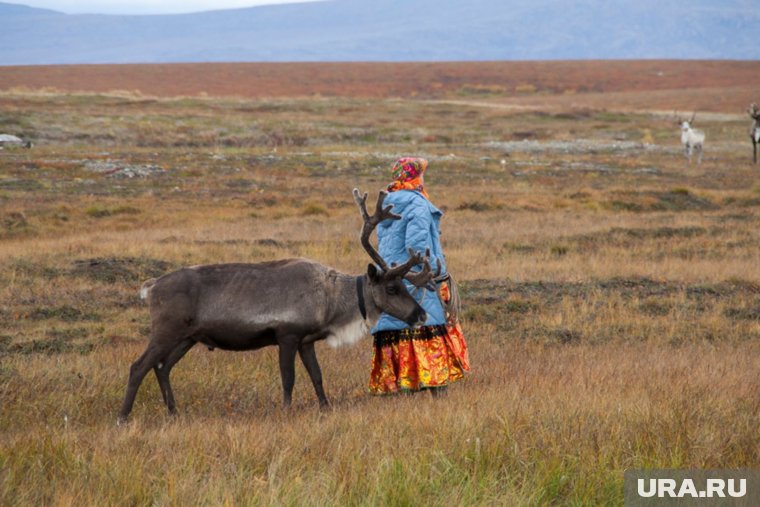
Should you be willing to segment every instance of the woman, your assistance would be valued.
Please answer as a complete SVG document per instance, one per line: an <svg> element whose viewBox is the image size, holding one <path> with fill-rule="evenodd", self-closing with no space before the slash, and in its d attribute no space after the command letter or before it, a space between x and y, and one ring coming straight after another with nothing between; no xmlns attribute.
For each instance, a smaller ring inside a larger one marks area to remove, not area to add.
<svg viewBox="0 0 760 507"><path fill-rule="evenodd" d="M386 394L400 392L414 392L430 388L434 395L442 393L448 384L462 378L465 372L470 370L466 343L456 316L445 311L444 304L448 304L450 296L448 282L439 283L437 292L418 288L405 281L407 287L427 312L428 318L423 326L411 328L403 322L384 313L373 329L374 349L369 385L372 394ZM383 203L393 205L392 212L401 215L401 220L384 220L377 227L379 253L389 265L393 263L401 264L409 258L408 249L419 252L430 252L430 264L435 269L439 260L442 274L446 274L446 265L440 242L439 223L443 213L430 202L424 187L424 173L428 164L424 158L401 158L392 167L392 182L387 189L389 194Z"/></svg>

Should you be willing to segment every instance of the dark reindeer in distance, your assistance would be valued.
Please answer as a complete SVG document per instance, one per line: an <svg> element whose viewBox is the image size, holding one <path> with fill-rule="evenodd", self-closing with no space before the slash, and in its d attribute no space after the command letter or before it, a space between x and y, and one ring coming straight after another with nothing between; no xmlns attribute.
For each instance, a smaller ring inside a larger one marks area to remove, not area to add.
<svg viewBox="0 0 760 507"><path fill-rule="evenodd" d="M426 319L426 312L409 293L401 279L406 279L417 287L430 287L434 276L427 257L410 250L410 258L404 264L388 266L370 243L370 236L380 221L401 219L391 211L392 206L383 207L386 192L379 193L375 214L370 216L366 209L367 194L362 195L354 188L354 197L364 220L360 242L376 264L369 264L366 274L357 276L347 275L308 259L290 259L264 263L203 265L180 269L144 283L140 295L149 301L151 321L150 341L144 353L131 365L128 384L118 420L123 423L129 416L139 387L146 374L153 368L169 413L175 413L176 405L169 379L171 368L198 342L208 347L234 351L252 350L271 345L279 346L279 362L285 407L290 404L295 377L295 357L298 352L311 379L321 406L329 405L322 384L322 377L315 350L315 342L326 338L331 345L357 342L379 318L381 313L387 313L411 325L423 324ZM423 268L415 273L409 270L421 263Z"/></svg>
<svg viewBox="0 0 760 507"><path fill-rule="evenodd" d="M746 111L753 120L753 124L751 125L749 133L753 144L753 164L757 164L757 158L758 144L760 144L760 112L756 103L752 103Z"/></svg>

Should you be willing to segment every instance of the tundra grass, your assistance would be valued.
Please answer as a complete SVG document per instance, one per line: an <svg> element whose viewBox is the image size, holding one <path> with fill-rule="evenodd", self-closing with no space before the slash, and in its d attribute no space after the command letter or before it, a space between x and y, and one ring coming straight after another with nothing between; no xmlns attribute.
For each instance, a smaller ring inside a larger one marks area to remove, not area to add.
<svg viewBox="0 0 760 507"><path fill-rule="evenodd" d="M704 164L688 166L680 152L677 128L654 113L567 109L525 112L457 103L375 99L183 100L16 94L0 96L0 130L20 125L37 144L34 149L0 151L0 504L6 505L154 504L159 505L412 505L416 504L613 505L622 503L623 472L629 468L752 468L760 463L760 312L760 178L732 134L745 124L731 114L704 120L708 139ZM373 193L387 184L388 168L397 156L415 153L429 158L428 191L444 212L443 239L449 266L461 285L464 324L474 371L445 396L370 397L366 391L371 341L341 350L317 345L332 409L320 412L306 372L298 366L293 409L283 410L275 348L237 354L196 347L172 370L180 416L167 417L153 376L145 377L128 426L114 425L131 363L146 347L148 312L137 295L141 281L184 265L309 257L349 273L363 273L369 260L357 241L361 222L350 193L354 186Z"/></svg>

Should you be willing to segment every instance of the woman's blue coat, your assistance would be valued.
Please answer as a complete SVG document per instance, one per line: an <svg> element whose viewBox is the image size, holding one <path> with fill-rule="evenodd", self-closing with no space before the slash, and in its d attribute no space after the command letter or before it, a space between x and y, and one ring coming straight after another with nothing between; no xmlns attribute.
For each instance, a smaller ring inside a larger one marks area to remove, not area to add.
<svg viewBox="0 0 760 507"><path fill-rule="evenodd" d="M419 192L408 190L399 190L388 194L384 201L385 205L393 205L392 212L402 216L400 220L385 220L377 226L378 251L388 265L405 263L409 258L408 249L425 254L427 248L431 251L430 265L435 271L438 259L441 263L441 274L446 273L445 259L441 248L439 223L443 213ZM405 280L405 285L409 291L427 312L426 326L446 324L446 319L439 297L435 291L418 289ZM387 314L383 314L371 332L403 329L411 326ZM419 264L413 271L421 269Z"/></svg>

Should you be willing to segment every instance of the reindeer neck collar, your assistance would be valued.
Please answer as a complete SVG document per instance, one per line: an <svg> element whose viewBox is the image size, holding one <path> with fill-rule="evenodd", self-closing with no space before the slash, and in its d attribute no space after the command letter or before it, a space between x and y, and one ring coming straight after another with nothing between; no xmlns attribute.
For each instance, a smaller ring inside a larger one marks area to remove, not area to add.
<svg viewBox="0 0 760 507"><path fill-rule="evenodd" d="M365 303L364 290L364 275L356 277L356 291L357 293L359 310L363 319L366 320L367 318L367 312Z"/></svg>

